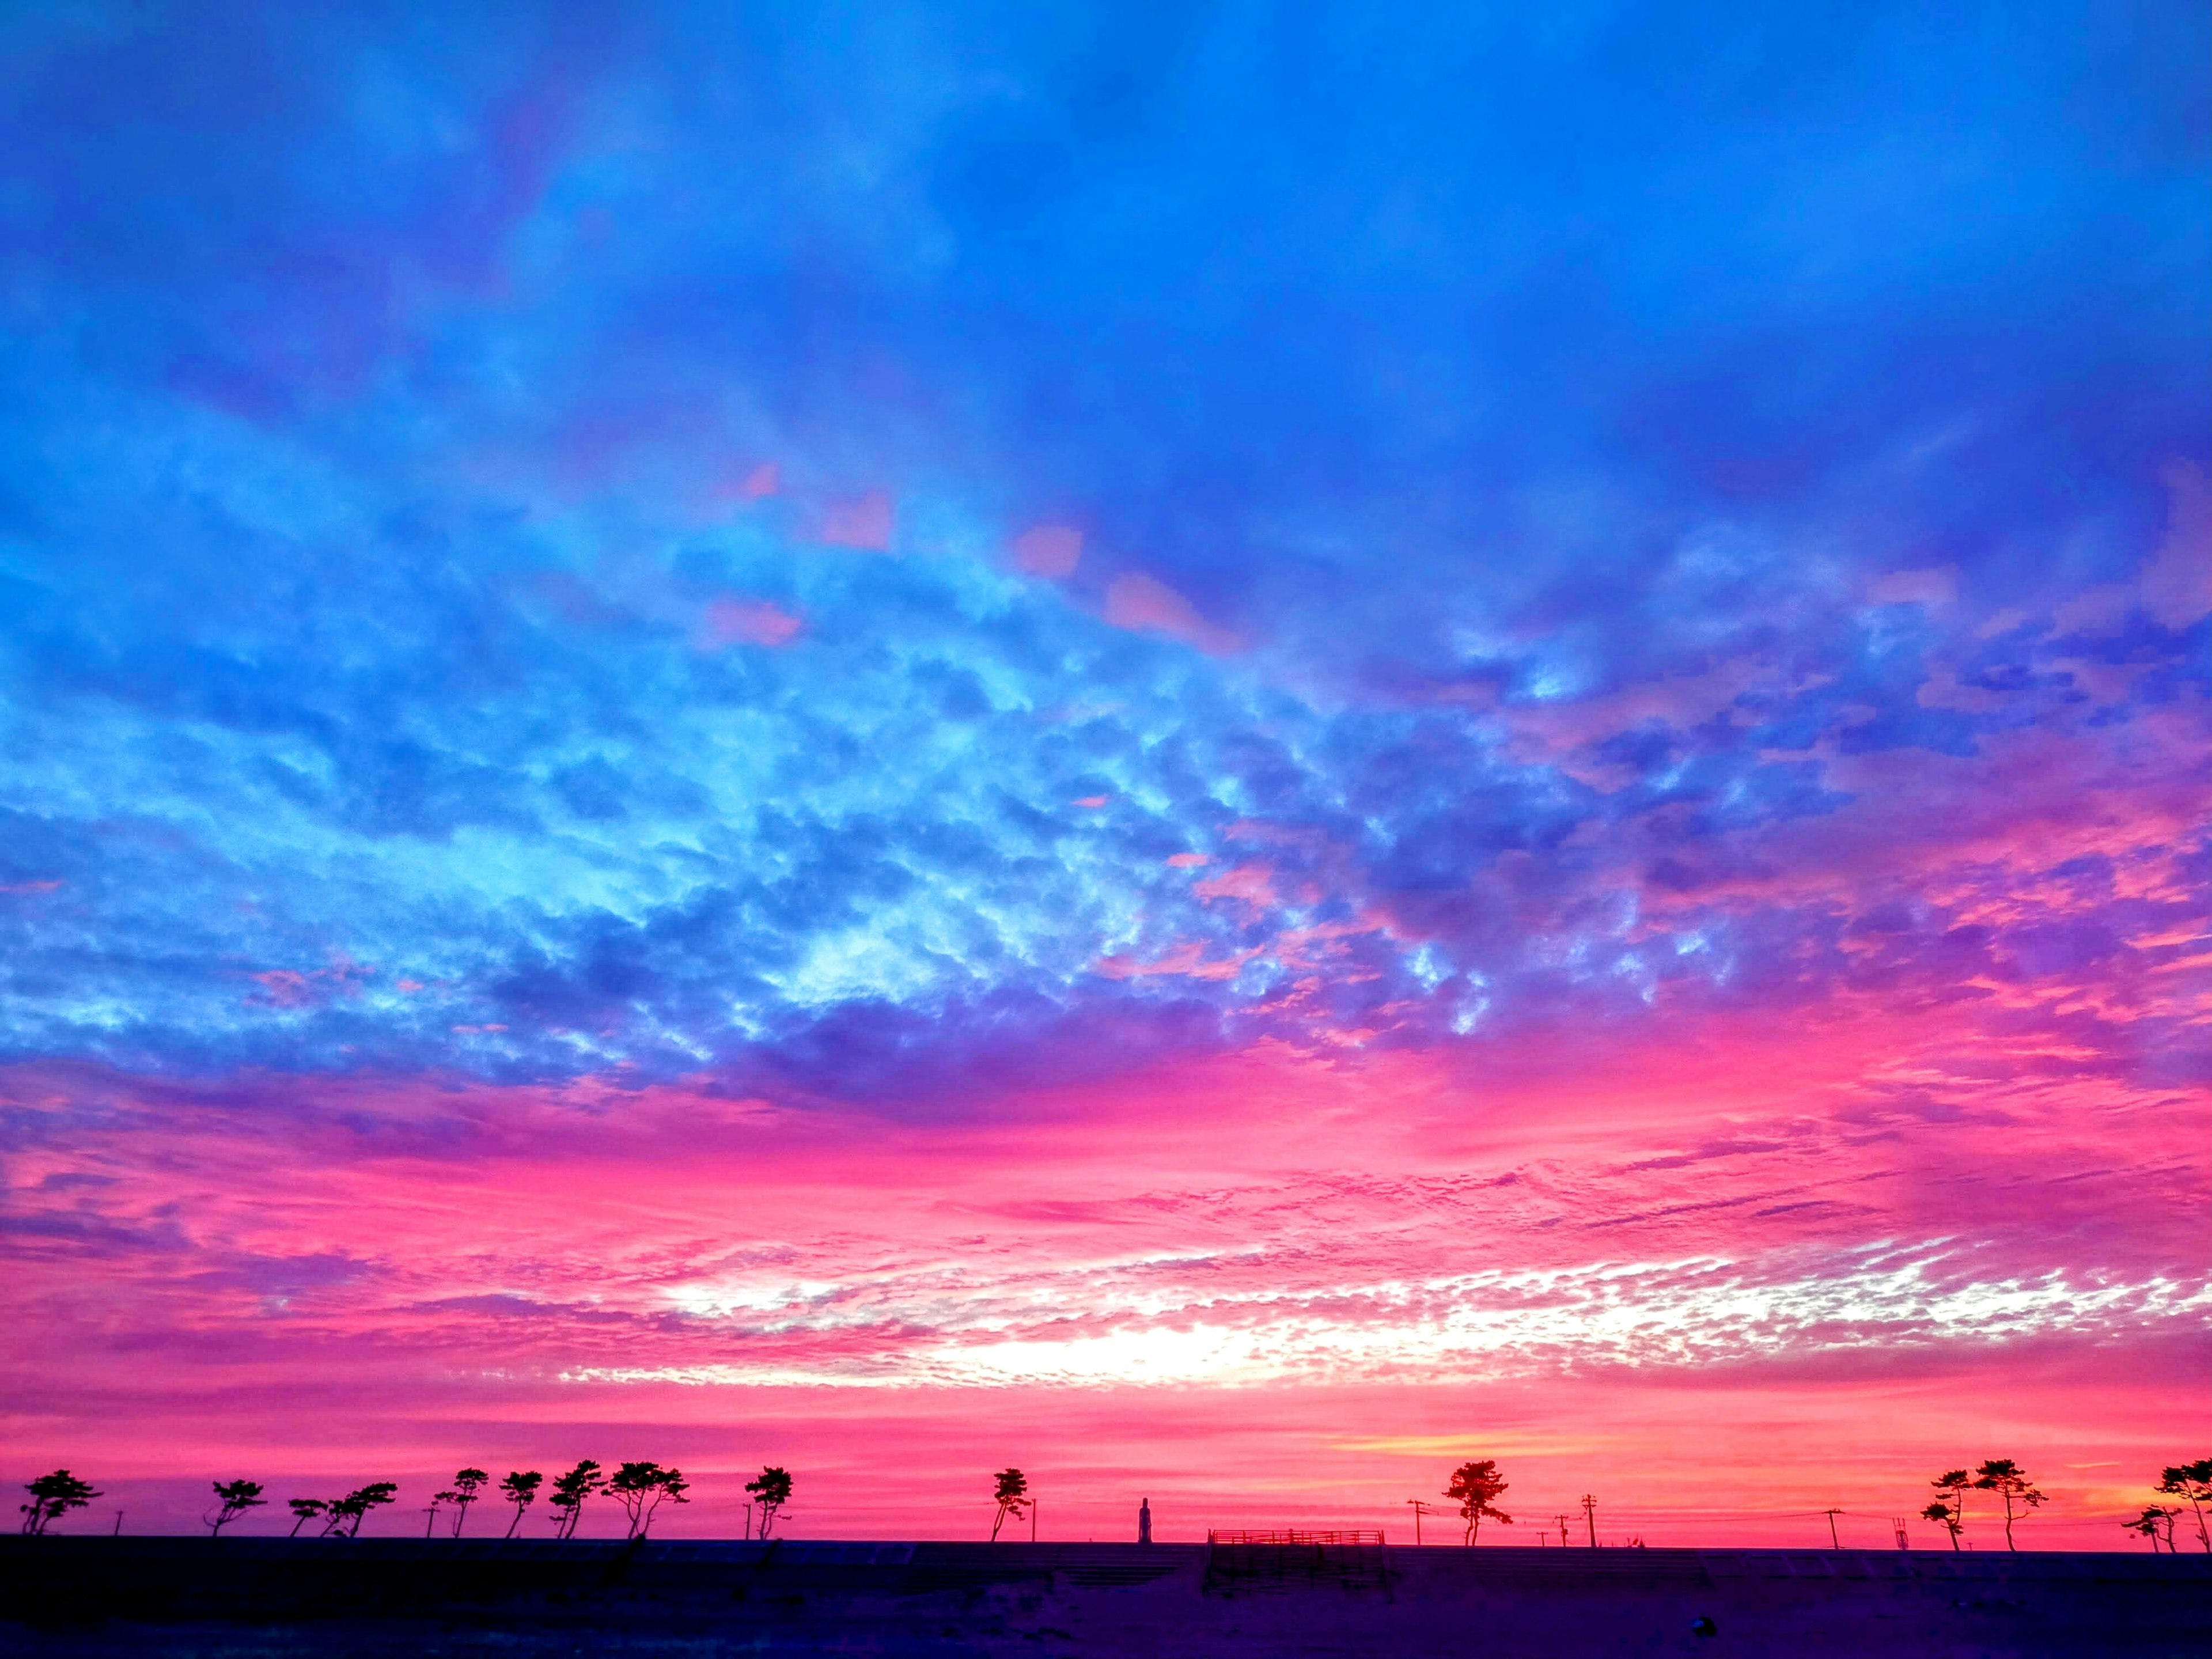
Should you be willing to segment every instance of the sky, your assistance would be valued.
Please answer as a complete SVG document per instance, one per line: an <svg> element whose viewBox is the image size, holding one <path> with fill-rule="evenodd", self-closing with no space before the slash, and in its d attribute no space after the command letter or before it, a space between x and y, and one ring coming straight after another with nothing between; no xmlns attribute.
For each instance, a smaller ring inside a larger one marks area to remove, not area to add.
<svg viewBox="0 0 2212 1659"><path fill-rule="evenodd" d="M1028 1471L1046 1538L1197 1537L1210 1525L1406 1526L1464 1458L1498 1458L1523 1544L1591 1492L1612 1541L1775 1543L1889 1543L1943 1469L2011 1456L2051 1495L2027 1542L2116 1549L2163 1465L2212 1454L2212 849L2207 844L2212 499L2212 15L2198 5L1404 5L15 6L0 13L0 1480L68 1465L105 1494L71 1528L190 1529L215 1479L259 1478L275 1501L397 1479L396 1533L453 1471L656 1458L694 1480L663 1534L734 1535L748 1475L788 1467L795 1536L981 1536L995 1468Z"/></svg>

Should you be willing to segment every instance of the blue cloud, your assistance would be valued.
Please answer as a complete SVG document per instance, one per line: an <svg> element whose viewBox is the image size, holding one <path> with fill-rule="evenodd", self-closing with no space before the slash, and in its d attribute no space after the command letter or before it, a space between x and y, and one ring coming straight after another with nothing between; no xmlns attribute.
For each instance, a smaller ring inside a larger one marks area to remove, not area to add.
<svg viewBox="0 0 2212 1659"><path fill-rule="evenodd" d="M1077 1031L1102 1066L1267 1034L1441 1040L1574 1012L1641 1019L1658 997L1808 997L1864 969L1848 939L1916 940L1895 972L2108 973L2156 918L1893 925L1898 894L1783 891L1806 832L1859 799L1838 764L1882 756L1937 781L2021 732L2124 731L2193 696L2207 624L2098 593L2133 581L2169 531L2162 466L2207 457L2206 23L2190 8L2147 9L2124 52L2060 6L1989 31L1901 7L1821 21L1753 10L1324 12L1270 21L977 12L726 23L675 9L465 17L273 9L13 21L0 118L7 362L0 377L0 982L9 1054L174 1070L444 1068L495 1076L725 1072L823 1093L938 1095L1050 1071ZM1110 625L1115 582L1139 575L1182 597L1219 650ZM1005 545L1036 522L1080 527L1083 557L1062 582L1013 574ZM871 490L893 504L887 551L834 545L830 514Z"/></svg>

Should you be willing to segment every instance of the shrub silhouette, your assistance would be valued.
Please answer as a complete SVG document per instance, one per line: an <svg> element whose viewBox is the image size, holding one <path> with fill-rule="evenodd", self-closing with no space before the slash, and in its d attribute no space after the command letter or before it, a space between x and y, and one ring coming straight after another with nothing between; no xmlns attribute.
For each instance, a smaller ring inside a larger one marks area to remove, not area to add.
<svg viewBox="0 0 2212 1659"><path fill-rule="evenodd" d="M994 1542L1006 1520L1011 1516L1017 1517L1030 1507L1033 1501L1029 1497L1026 1478L1019 1468L1009 1468L995 1474L994 1502L997 1505L990 1535Z"/></svg>
<svg viewBox="0 0 2212 1659"><path fill-rule="evenodd" d="M766 1539L780 1510L789 1502L793 1489L793 1477L781 1468L771 1466L764 1468L759 1478L746 1484L744 1490L754 1496L760 1508L760 1538Z"/></svg>
<svg viewBox="0 0 2212 1659"><path fill-rule="evenodd" d="M504 1537L512 1538L519 1528L526 1510L534 1501L544 1478L541 1472L533 1470L526 1472L512 1472L499 1483L501 1492L514 1507L514 1513Z"/></svg>
<svg viewBox="0 0 2212 1659"><path fill-rule="evenodd" d="M548 1504L556 1511L556 1537L563 1540L573 1538L584 1502L605 1486L600 1466L593 1460L583 1460L554 1481Z"/></svg>
<svg viewBox="0 0 2212 1659"><path fill-rule="evenodd" d="M2212 1501L2212 1457L2187 1464L2165 1468L2158 1490L2162 1493L2183 1497L2189 1502L2203 1547L2208 1553L2212 1553L2212 1530L2208 1530L2203 1509L2205 1503Z"/></svg>
<svg viewBox="0 0 2212 1659"><path fill-rule="evenodd" d="M228 1482L212 1482L213 1492L220 1505L215 1512L203 1516L204 1520L210 1525L211 1536L219 1536L222 1528L252 1508L264 1505L261 1484L241 1479Z"/></svg>
<svg viewBox="0 0 2212 1659"><path fill-rule="evenodd" d="M482 1489L490 1478L487 1472L475 1468L465 1468L455 1474L453 1489L441 1495L453 1504L455 1512L451 1534L459 1537L464 1527L467 1508L477 1500Z"/></svg>
<svg viewBox="0 0 2212 1659"><path fill-rule="evenodd" d="M69 1510L85 1507L101 1493L64 1468L28 1482L25 1488L33 1501L19 1507L25 1518L21 1531L24 1535L42 1535Z"/></svg>
<svg viewBox="0 0 2212 1659"><path fill-rule="evenodd" d="M295 1498L288 1500L288 1505L295 1518L294 1526L289 1536L296 1537L307 1522L325 1517L331 1505L325 1500Z"/></svg>
<svg viewBox="0 0 2212 1659"><path fill-rule="evenodd" d="M1922 1518L1944 1524L1955 1552L1961 1550L1960 1538L1963 1529L1965 1494L1974 1484L1967 1471L1962 1468L1946 1472L1930 1482L1938 1497L1921 1511Z"/></svg>
<svg viewBox="0 0 2212 1659"><path fill-rule="evenodd" d="M2172 1537L2173 1523L2179 1512L2175 1510L2156 1505L2146 1506L2138 1517L2118 1523L2123 1528L2140 1533L2148 1540L2155 1554L2162 1534L2169 1553L2176 1553Z"/></svg>
<svg viewBox="0 0 2212 1659"><path fill-rule="evenodd" d="M2016 1508L2021 1516L2048 1500L2011 1459L1987 1459L1976 1471L1975 1489L1998 1492L2004 1504L2004 1525L2008 1550L2016 1550L2013 1532Z"/></svg>
<svg viewBox="0 0 2212 1659"><path fill-rule="evenodd" d="M350 1539L357 1537L365 1516L374 1509L393 1503L398 1487L393 1481L374 1482L326 1504L324 1513L326 1523L322 1535Z"/></svg>
<svg viewBox="0 0 2212 1659"><path fill-rule="evenodd" d="M1467 1462L1455 1470L1443 1495L1457 1503L1465 1523L1464 1542L1471 1547L1478 1535L1480 1521L1487 1516L1497 1519L1503 1524L1512 1525L1512 1517L1496 1507L1494 1500L1508 1489L1508 1484L1498 1474L1494 1459Z"/></svg>
<svg viewBox="0 0 2212 1659"><path fill-rule="evenodd" d="M628 1522L627 1537L635 1540L647 1534L653 1516L664 1500L684 1504L688 1485L679 1471L647 1462L624 1462L607 1481L605 1490L623 1505Z"/></svg>

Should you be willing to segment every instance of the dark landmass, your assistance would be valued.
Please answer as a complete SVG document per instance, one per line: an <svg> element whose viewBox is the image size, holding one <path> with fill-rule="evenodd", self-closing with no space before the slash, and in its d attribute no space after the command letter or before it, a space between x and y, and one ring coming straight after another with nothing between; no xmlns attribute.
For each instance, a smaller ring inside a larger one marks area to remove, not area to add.
<svg viewBox="0 0 2212 1659"><path fill-rule="evenodd" d="M1625 1655L2130 1656L2212 1654L2212 1558L2110 1553L1711 1550L827 1543L586 1542L62 1537L0 1540L0 1651L23 1658L240 1659L577 1654L989 1656L1483 1655L1486 1659Z"/></svg>

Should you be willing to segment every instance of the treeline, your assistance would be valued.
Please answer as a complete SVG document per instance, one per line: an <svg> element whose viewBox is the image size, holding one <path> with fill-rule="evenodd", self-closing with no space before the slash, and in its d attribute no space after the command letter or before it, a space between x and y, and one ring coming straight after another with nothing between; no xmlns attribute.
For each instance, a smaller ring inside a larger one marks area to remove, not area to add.
<svg viewBox="0 0 2212 1659"><path fill-rule="evenodd" d="M511 1510L502 1537L515 1538L544 1488L556 1540L574 1538L586 1502L602 1494L620 1504L629 1539L647 1537L655 1513L665 1504L684 1504L690 1485L679 1470L649 1461L625 1462L611 1472L587 1458L554 1479L549 1489L541 1470L512 1471L497 1483L496 1492ZM397 1482L381 1480L333 1498L292 1497L284 1500L294 1521L289 1535L352 1539L372 1512L397 1502ZM64 1516L103 1495L90 1484L62 1468L27 1484L30 1502L21 1506L24 1535L44 1535ZM448 1536L461 1537L471 1508L486 1496L490 1474L472 1467L457 1471L451 1486L433 1494L425 1511L425 1537L435 1535L443 1517ZM751 1498L747 1532L765 1539L793 1494L793 1478L785 1469L770 1466L744 1487ZM261 1482L241 1479L211 1483L215 1503L202 1517L212 1535L269 1502Z"/></svg>
<svg viewBox="0 0 2212 1659"><path fill-rule="evenodd" d="M2016 1550L2014 1525L2049 1501L2014 1459L1989 1459L1971 1472L1962 1468L1944 1472L1929 1482L1937 1496L1920 1510L1921 1518L1942 1525L1954 1550L1963 1549L1969 1493L1987 1492L2000 1505L2002 1531L2008 1550ZM2159 1494L2185 1498L2189 1509L2154 1504L2120 1526L2148 1538L2155 1553L2161 1541L2169 1552L2176 1551L2173 1527L2184 1514L2192 1515L2202 1547L2212 1554L2212 1528L2208 1528L2205 1509L2212 1504L2212 1458L2164 1468L2155 1490ZM1464 1543L1473 1546L1485 1518L1511 1525L1514 1520L1496 1504L1509 1488L1494 1459L1466 1462L1454 1470L1443 1495L1452 1500L1464 1524ZM1590 1547L1596 1547L1595 1497L1585 1493L1578 1502L1587 1521ZM1557 1516L1563 1546L1569 1540L1569 1516ZM1413 1499L1416 1521L1427 1505ZM1821 1511L1832 1517L1843 1510Z"/></svg>
<svg viewBox="0 0 2212 1659"><path fill-rule="evenodd" d="M588 1458L555 1479L545 1497L556 1540L574 1538L586 1502L603 1493L622 1505L629 1540L645 1537L662 1504L684 1504L690 1485L679 1471L652 1462L623 1462L611 1474ZM1943 1527L1954 1550L1964 1549L1970 1493L1985 1493L1998 1504L2007 1549L2017 1549L2014 1525L2049 1501L2022 1468L2012 1459L1989 1459L1971 1472L1964 1468L1946 1471L1929 1482L1936 1495L1918 1515ZM2177 1553L2175 1522L2190 1515L2203 1549L2211 1554L2212 1457L2164 1468L2154 1491L2188 1505L2152 1504L2121 1526L2149 1540L2152 1548ZM333 1498L288 1498L295 1538L312 1524L314 1536L350 1539L370 1512L397 1501L398 1483L378 1480ZM1464 1462L1453 1471L1444 1493L1464 1523L1463 1542L1474 1546L1483 1520L1515 1524L1498 1502L1510 1488L1494 1458ZM85 1508L101 1492L64 1468L28 1483L23 1534L41 1535L70 1510ZM491 1476L480 1468L458 1470L450 1486L434 1494L426 1510L425 1536L434 1535L441 1515L447 1516L449 1536L461 1537L471 1508L483 1498ZM770 1466L744 1487L749 1497L746 1536L766 1539L793 1495L793 1478L785 1469ZM216 1504L203 1516L212 1535L267 1501L262 1484L244 1479L212 1483ZM994 1474L992 1538L1035 1505L1024 1473L1012 1467ZM515 1537L545 1482L542 1471L511 1471L495 1488L512 1511L502 1536ZM1597 1547L1596 1497L1585 1493L1578 1501L1592 1548ZM1556 1516L1562 1546L1570 1541L1570 1516ZM1431 1505L1413 1499L1418 1540L1419 1516Z"/></svg>

